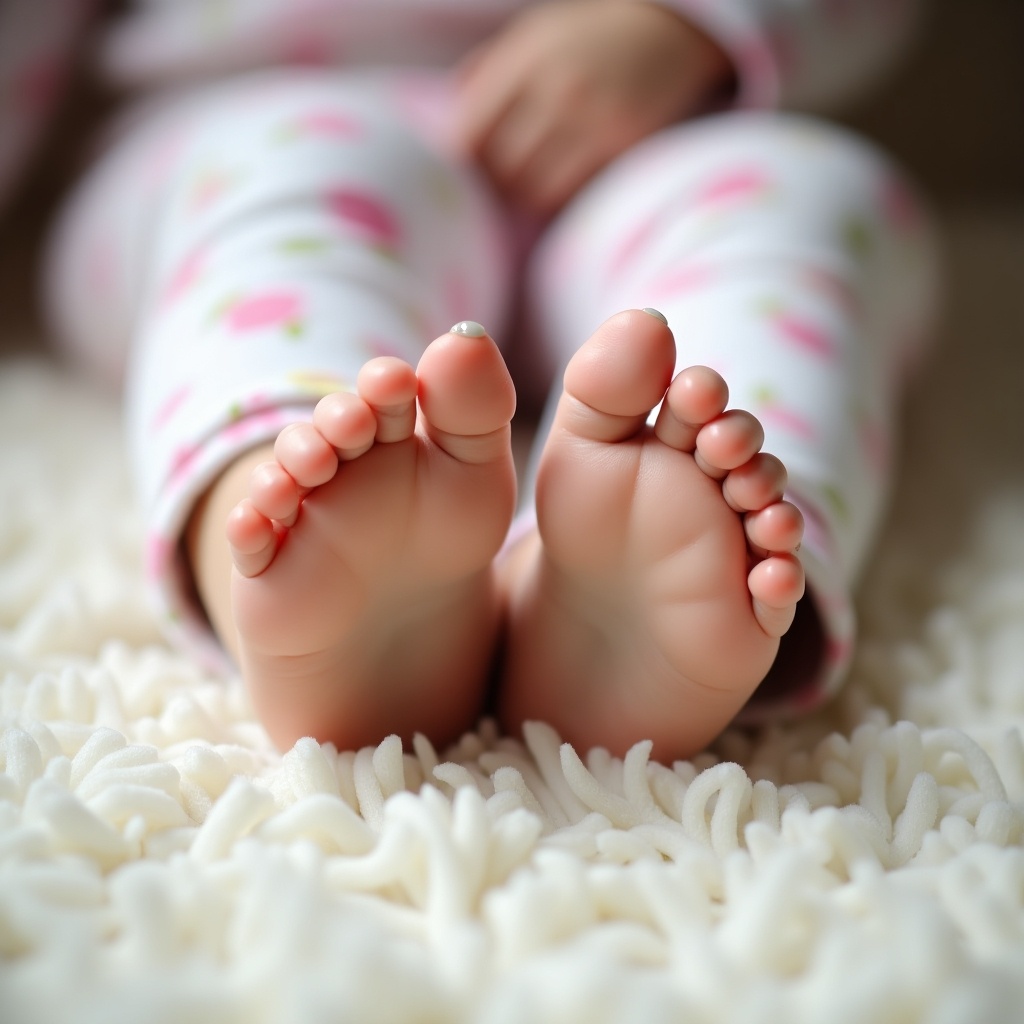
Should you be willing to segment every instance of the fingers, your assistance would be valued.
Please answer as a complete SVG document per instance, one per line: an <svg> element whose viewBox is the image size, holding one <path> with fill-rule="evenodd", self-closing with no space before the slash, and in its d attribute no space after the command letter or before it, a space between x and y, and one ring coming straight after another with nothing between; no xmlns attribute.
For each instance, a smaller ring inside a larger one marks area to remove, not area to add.
<svg viewBox="0 0 1024 1024"><path fill-rule="evenodd" d="M566 200L595 168L592 153L594 137L571 137L566 125L558 116L560 105L553 102L542 102L527 85L511 87L507 84L490 95L485 94L468 107L463 132L463 144L501 192L522 207L538 213L549 212Z"/></svg>
<svg viewBox="0 0 1024 1024"><path fill-rule="evenodd" d="M533 39L533 27L527 24L522 30L509 33L473 54L463 69L456 123L457 143L483 168L497 188L515 203L538 214L550 213L565 202L612 154L606 117L594 121L589 92L576 74L541 56L550 44Z"/></svg>

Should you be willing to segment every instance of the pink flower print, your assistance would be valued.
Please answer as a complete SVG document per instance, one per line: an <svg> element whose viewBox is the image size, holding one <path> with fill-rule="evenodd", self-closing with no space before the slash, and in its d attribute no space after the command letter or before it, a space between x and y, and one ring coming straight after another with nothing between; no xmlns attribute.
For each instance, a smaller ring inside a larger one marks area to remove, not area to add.
<svg viewBox="0 0 1024 1024"><path fill-rule="evenodd" d="M397 217L391 209L375 197L364 192L346 188L335 188L326 195L327 205L336 218L346 226L355 230L372 244L387 252L392 252L397 249L401 240L401 231Z"/></svg>
<svg viewBox="0 0 1024 1024"><path fill-rule="evenodd" d="M812 441L816 438L817 432L812 422L796 410L781 402L770 387L764 386L756 392L756 414L765 428L775 428L786 433Z"/></svg>
<svg viewBox="0 0 1024 1024"><path fill-rule="evenodd" d="M289 123L296 134L307 136L317 136L336 139L350 139L359 137L363 130L362 124L355 118L347 113L326 109L310 111Z"/></svg>
<svg viewBox="0 0 1024 1024"><path fill-rule="evenodd" d="M277 327L292 337L299 337L304 331L302 298L297 292L286 290L269 290L229 302L224 312L226 328L237 335Z"/></svg>
<svg viewBox="0 0 1024 1024"><path fill-rule="evenodd" d="M282 54L284 63L306 67L325 67L331 64L336 56L335 49L330 42L311 33L304 33L285 42Z"/></svg>
<svg viewBox="0 0 1024 1024"><path fill-rule="evenodd" d="M188 209L193 213L203 212L220 199L237 183L238 175L214 168L201 171L193 182L189 190L187 201Z"/></svg>
<svg viewBox="0 0 1024 1024"><path fill-rule="evenodd" d="M853 287L840 276L825 269L811 266L806 268L802 275L807 284L819 294L827 297L835 306L851 316L859 316L863 304L861 298Z"/></svg>
<svg viewBox="0 0 1024 1024"><path fill-rule="evenodd" d="M787 343L809 354L825 359L833 359L836 354L834 342L826 332L808 320L786 309L774 300L764 303L764 313L777 332Z"/></svg>
<svg viewBox="0 0 1024 1024"><path fill-rule="evenodd" d="M165 306L169 306L178 300L188 291L201 275L206 256L206 251L200 248L188 254L174 270L161 298L161 303Z"/></svg>
<svg viewBox="0 0 1024 1024"><path fill-rule="evenodd" d="M247 408L236 404L229 409L230 422L219 432L222 440L237 443L258 435L262 437L266 437L278 432L287 424L286 418L279 409L260 407L259 403L266 400L257 399L250 402Z"/></svg>
<svg viewBox="0 0 1024 1024"><path fill-rule="evenodd" d="M161 430L173 417L182 406L189 396L191 390L188 385L183 385L172 392L168 398L160 405L151 423L151 432L155 434Z"/></svg>
<svg viewBox="0 0 1024 1024"><path fill-rule="evenodd" d="M693 289L703 287L714 279L715 273L711 267L695 264L690 264L675 268L655 279L650 286L651 299L665 299Z"/></svg>
<svg viewBox="0 0 1024 1024"><path fill-rule="evenodd" d="M175 546L173 542L162 536L154 534L147 538L144 549L144 573L149 580L157 580L165 574L172 560Z"/></svg>
<svg viewBox="0 0 1024 1024"><path fill-rule="evenodd" d="M355 388L351 380L329 373L321 373L313 371L288 373L287 379L302 392L318 398L338 392L354 392Z"/></svg>
<svg viewBox="0 0 1024 1024"><path fill-rule="evenodd" d="M169 475L169 481L174 485L180 483L188 474L201 452L201 447L197 445L184 445L177 449L172 457Z"/></svg>
<svg viewBox="0 0 1024 1024"><path fill-rule="evenodd" d="M654 236L662 224L661 215L649 219L635 227L617 247L613 248L609 262L607 277L612 278L619 276L631 262L632 263Z"/></svg>
<svg viewBox="0 0 1024 1024"><path fill-rule="evenodd" d="M767 192L770 186L770 180L763 170L756 167L741 167L731 169L716 176L704 183L693 198L697 204L717 204L761 197Z"/></svg>

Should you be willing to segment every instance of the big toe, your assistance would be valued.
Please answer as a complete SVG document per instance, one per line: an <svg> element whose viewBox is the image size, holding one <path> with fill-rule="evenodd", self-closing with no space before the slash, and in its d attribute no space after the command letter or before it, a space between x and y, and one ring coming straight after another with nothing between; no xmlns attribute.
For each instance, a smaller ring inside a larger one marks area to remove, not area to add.
<svg viewBox="0 0 1024 1024"><path fill-rule="evenodd" d="M420 360L417 370L419 381L419 404L429 436L455 457L466 460L489 457L492 448L503 452L507 444L507 436L516 405L515 388L503 358L495 343L481 326L471 321L463 321L428 346Z"/></svg>
<svg viewBox="0 0 1024 1024"><path fill-rule="evenodd" d="M664 396L671 380L676 356L673 335L662 315L652 310L627 310L607 319L573 356L565 371L563 400L559 412L559 424L571 432L596 441L613 443L631 436L644 424L650 412Z"/></svg>

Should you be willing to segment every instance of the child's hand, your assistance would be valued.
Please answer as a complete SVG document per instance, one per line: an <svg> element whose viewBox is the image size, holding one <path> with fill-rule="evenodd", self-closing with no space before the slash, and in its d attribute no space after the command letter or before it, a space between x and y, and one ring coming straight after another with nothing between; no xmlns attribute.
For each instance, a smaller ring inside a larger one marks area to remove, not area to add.
<svg viewBox="0 0 1024 1024"><path fill-rule="evenodd" d="M500 190L526 208L544 214L555 211L598 169L643 137L693 113L728 81L731 71L728 59L714 43L674 12L657 4L611 0L561 0L528 10L500 34L471 55L462 70L457 133L461 145L487 171Z"/></svg>

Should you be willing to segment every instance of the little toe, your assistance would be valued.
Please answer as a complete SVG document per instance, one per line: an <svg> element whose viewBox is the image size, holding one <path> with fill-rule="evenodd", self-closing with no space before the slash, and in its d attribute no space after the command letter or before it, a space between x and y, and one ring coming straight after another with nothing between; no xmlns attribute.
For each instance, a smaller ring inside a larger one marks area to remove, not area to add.
<svg viewBox="0 0 1024 1024"><path fill-rule="evenodd" d="M252 507L258 513L270 520L278 521L285 525L289 525L293 522L303 495L304 491L281 465L274 460L258 464L253 470L249 479L249 496Z"/></svg>
<svg viewBox="0 0 1024 1024"><path fill-rule="evenodd" d="M781 637L789 628L793 620L797 603L803 595L805 586L804 571L799 561L794 555L778 554L765 559L753 567L748 575L748 587L751 594L754 615L765 634L772 637Z"/></svg>
<svg viewBox="0 0 1024 1024"><path fill-rule="evenodd" d="M274 455L280 465L300 489L308 490L327 482L333 477L337 469L337 456L331 443L324 438L314 424L302 422L292 424L281 431L274 445Z"/></svg>
<svg viewBox="0 0 1024 1024"><path fill-rule="evenodd" d="M786 501L778 501L758 511L747 514L744 518L744 528L748 543L754 551L761 554L794 552L798 549L802 539L804 526L802 514L796 506Z"/></svg>
<svg viewBox="0 0 1024 1024"><path fill-rule="evenodd" d="M681 451L694 452L698 433L705 424L720 416L726 408L729 394L726 382L717 372L706 366L691 366L679 372L672 381L658 415L655 427L655 435L664 443Z"/></svg>
<svg viewBox="0 0 1024 1024"><path fill-rule="evenodd" d="M704 473L714 479L722 479L730 471L738 468L751 460L760 449L764 441L764 430L757 418L744 410L729 410L703 426L697 435L695 461Z"/></svg>
<svg viewBox="0 0 1024 1024"><path fill-rule="evenodd" d="M231 558L240 575L251 578L259 575L271 564L277 551L279 534L273 523L256 509L250 499L243 499L228 515L225 530Z"/></svg>
<svg viewBox="0 0 1024 1024"><path fill-rule="evenodd" d="M748 512L760 510L782 498L789 476L781 460L766 452L758 452L747 462L729 472L723 481L722 488L723 497L733 510L739 512Z"/></svg>
<svg viewBox="0 0 1024 1024"><path fill-rule="evenodd" d="M416 373L409 364L395 357L378 357L365 364L360 371L357 380L357 389L359 394L373 411L377 420L375 440L382 443L392 443L404 440L412 436L416 421L416 399L418 384Z"/></svg>
<svg viewBox="0 0 1024 1024"><path fill-rule="evenodd" d="M352 460L372 448L377 429L377 420L373 410L361 396L350 392L337 392L326 396L319 401L314 411L313 424L327 442L332 445L338 458L342 460Z"/></svg>

